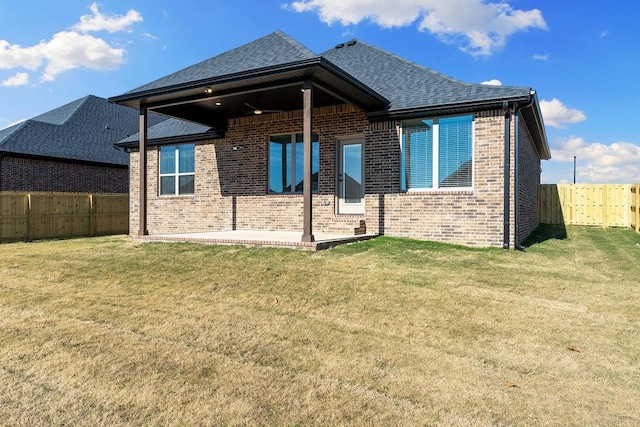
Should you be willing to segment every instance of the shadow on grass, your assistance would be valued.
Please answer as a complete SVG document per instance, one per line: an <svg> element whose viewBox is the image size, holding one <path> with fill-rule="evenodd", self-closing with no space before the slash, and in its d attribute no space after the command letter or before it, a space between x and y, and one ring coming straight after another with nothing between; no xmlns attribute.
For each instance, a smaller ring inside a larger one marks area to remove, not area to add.
<svg viewBox="0 0 640 427"><path fill-rule="evenodd" d="M542 243L549 240L563 240L567 238L567 233L565 225L551 224L540 224L534 231L523 243L524 247L529 247L536 244Z"/></svg>

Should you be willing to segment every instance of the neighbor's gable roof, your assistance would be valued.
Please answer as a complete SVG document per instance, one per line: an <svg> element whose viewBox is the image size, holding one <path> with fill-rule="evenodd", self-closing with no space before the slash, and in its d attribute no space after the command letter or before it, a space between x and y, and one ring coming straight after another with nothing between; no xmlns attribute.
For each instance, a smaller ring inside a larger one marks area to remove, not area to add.
<svg viewBox="0 0 640 427"><path fill-rule="evenodd" d="M112 145L139 130L139 115L137 111L130 108L110 103L106 99L90 95L0 131L0 152L27 156L127 166L128 155ZM149 117L149 124L154 125L166 120L167 118L152 113Z"/></svg>
<svg viewBox="0 0 640 427"><path fill-rule="evenodd" d="M266 68L308 60L317 59L319 56L281 31L277 31L269 35L218 55L194 65L171 74L127 92L126 94L138 93L179 86L199 81L209 80L224 76L228 76Z"/></svg>

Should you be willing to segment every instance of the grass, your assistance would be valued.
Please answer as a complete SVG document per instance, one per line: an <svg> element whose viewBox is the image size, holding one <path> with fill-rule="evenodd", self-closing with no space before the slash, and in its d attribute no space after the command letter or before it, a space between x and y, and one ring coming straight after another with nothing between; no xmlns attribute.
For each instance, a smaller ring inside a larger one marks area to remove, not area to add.
<svg viewBox="0 0 640 427"><path fill-rule="evenodd" d="M526 253L474 249L399 239L381 238L317 253L283 250L185 244L135 244L122 236L0 245L0 419L4 425L321 425L332 424L461 425L640 425L640 236L629 230L573 227L565 230L541 228Z"/></svg>

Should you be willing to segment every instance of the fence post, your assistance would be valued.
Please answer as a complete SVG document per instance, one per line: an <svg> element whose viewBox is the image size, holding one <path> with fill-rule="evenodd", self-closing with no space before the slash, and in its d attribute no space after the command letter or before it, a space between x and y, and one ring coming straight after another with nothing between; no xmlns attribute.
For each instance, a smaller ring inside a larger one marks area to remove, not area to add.
<svg viewBox="0 0 640 427"><path fill-rule="evenodd" d="M636 184L636 194L635 198L636 212L636 233L640 233L640 184Z"/></svg>
<svg viewBox="0 0 640 427"><path fill-rule="evenodd" d="M89 200L90 209L89 216L89 234L91 237L95 236L96 219L95 218L95 208L94 203L93 194L88 194Z"/></svg>
<svg viewBox="0 0 640 427"><path fill-rule="evenodd" d="M608 222L609 224L608 215L608 211L607 207L608 203L607 196L608 196L607 185L603 185L602 196L602 218L603 228L608 228Z"/></svg>
<svg viewBox="0 0 640 427"><path fill-rule="evenodd" d="M27 213L26 211L27 220L26 229L27 227L26 240L27 242L31 242L33 240L32 235L32 226L33 228L32 219L32 196L29 192L27 195Z"/></svg>

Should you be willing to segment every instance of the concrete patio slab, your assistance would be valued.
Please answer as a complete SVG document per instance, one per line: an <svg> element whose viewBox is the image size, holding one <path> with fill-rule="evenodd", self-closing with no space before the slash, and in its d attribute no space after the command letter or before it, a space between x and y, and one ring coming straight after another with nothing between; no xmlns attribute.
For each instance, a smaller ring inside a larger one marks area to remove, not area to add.
<svg viewBox="0 0 640 427"><path fill-rule="evenodd" d="M191 242L207 244L236 245L259 247L279 247L314 251L326 249L340 245L375 238L376 234L351 235L341 234L315 233L315 242L301 242L302 232L249 230L228 230L226 231L196 232L168 234L160 234L141 236L134 236L134 240L141 242Z"/></svg>

